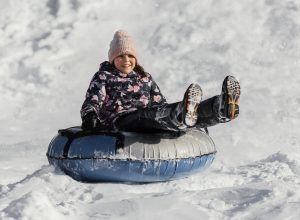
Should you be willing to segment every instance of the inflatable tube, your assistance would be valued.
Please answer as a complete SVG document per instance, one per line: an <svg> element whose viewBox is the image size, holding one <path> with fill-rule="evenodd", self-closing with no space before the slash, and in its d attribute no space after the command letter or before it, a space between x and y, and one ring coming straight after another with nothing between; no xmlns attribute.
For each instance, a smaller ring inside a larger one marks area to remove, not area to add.
<svg viewBox="0 0 300 220"><path fill-rule="evenodd" d="M79 181L88 182L151 182L166 181L185 177L193 173L198 172L208 167L212 163L216 153L215 145L210 137L204 132L199 130L193 129L183 134L176 134L167 132L159 133L144 133L122 132L115 133L101 132L90 132L84 131L79 127L74 127L68 129L60 130L57 136L54 137L49 145L47 155L49 163L60 169L68 175Z"/></svg>

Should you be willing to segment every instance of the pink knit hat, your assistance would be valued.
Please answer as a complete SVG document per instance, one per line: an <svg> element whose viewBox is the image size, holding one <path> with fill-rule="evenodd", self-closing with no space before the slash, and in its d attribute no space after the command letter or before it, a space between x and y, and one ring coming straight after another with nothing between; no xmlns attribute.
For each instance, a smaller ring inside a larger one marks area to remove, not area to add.
<svg viewBox="0 0 300 220"><path fill-rule="evenodd" d="M136 59L137 62L137 51L134 43L131 37L132 36L129 36L127 32L123 30L117 30L119 31L115 32L114 37L110 44L110 48L108 54L109 62L113 64L113 60L118 56L124 54L128 54L133 55Z"/></svg>

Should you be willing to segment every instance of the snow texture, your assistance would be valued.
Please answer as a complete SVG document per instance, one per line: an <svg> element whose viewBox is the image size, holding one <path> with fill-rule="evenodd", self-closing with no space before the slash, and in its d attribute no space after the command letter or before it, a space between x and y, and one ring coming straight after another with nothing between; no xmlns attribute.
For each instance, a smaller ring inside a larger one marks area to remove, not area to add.
<svg viewBox="0 0 300 220"><path fill-rule="evenodd" d="M300 219L300 88L300 2L295 0L222 0L175 0L171 1L159 0L100 0L0 0L0 206L0 219L6 220L17 219L144 219L291 219ZM205 99L220 93L223 78L228 74L236 76L241 82L242 93L240 101L241 109L239 118L231 123L219 125L210 129L210 133L216 144L218 153L213 165L206 171L182 180L152 184L89 184L77 182L50 166L45 155L49 142L59 129L81 124L79 112L89 81L98 68L99 63L107 59L108 45L117 29L125 29L133 36L139 49L140 63L151 73L169 102L181 100L185 90L191 82L201 83Z"/></svg>

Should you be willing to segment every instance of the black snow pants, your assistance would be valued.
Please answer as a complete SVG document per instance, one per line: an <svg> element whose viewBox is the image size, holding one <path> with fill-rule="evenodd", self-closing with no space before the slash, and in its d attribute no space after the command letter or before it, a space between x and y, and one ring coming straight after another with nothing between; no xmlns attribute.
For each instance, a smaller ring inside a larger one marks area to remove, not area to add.
<svg viewBox="0 0 300 220"><path fill-rule="evenodd" d="M183 107L182 102L178 102L174 103L168 104L162 107L150 109L140 109L136 111L120 117L114 122L116 129L125 131L142 132L167 131L180 131L184 128L181 117ZM195 127L200 128L206 128L217 124L222 122L219 117L220 95L208 99L201 102L198 108L198 119Z"/></svg>

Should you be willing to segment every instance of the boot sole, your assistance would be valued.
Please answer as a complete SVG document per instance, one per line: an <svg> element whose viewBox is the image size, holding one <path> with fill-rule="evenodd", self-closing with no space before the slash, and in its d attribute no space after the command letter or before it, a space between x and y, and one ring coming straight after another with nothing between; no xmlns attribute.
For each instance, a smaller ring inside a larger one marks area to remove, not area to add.
<svg viewBox="0 0 300 220"><path fill-rule="evenodd" d="M193 127L196 123L198 118L198 108L200 103L202 99L202 92L201 87L197 84L192 83L188 88L185 95L184 112L184 124L189 127Z"/></svg>
<svg viewBox="0 0 300 220"><path fill-rule="evenodd" d="M241 92L240 85L238 81L233 77L229 76L226 83L227 93L228 100L227 101L227 117L231 120L237 117L239 113L239 103L238 103Z"/></svg>

